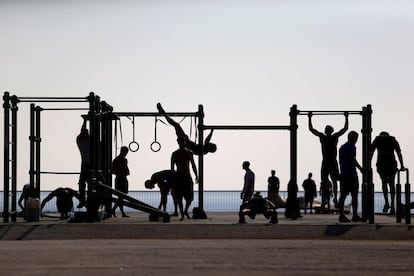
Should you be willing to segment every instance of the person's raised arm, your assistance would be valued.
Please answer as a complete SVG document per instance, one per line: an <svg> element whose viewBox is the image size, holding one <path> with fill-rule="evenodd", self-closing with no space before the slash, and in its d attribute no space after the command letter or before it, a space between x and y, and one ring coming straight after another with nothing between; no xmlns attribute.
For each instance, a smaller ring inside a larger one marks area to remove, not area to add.
<svg viewBox="0 0 414 276"><path fill-rule="evenodd" d="M345 134L345 133L348 129L349 123L348 114L349 116L348 112L345 112L344 114L345 118L345 122L344 126L341 130L334 134L332 135L338 136L338 137L344 134Z"/></svg>
<svg viewBox="0 0 414 276"><path fill-rule="evenodd" d="M319 137L323 136L323 133L322 133L318 131L313 127L312 120L312 116L313 116L312 112L309 112L308 115L308 126L311 133Z"/></svg>

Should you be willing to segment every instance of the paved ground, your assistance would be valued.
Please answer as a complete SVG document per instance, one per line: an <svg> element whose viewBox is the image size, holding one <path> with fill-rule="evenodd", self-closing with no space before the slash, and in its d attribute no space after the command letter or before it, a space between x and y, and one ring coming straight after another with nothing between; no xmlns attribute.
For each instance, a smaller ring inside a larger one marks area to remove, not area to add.
<svg viewBox="0 0 414 276"><path fill-rule="evenodd" d="M412 225L395 224L395 218L386 216L376 216L376 224L372 225L361 223L337 224L337 215L309 215L293 221L281 217L278 225L270 225L264 218L248 219L248 225L237 225L237 213L210 213L208 220L186 220L181 222L174 217L170 223L148 222L146 214L135 213L129 218L116 218L97 223L85 223L73 224L49 218L36 222L19 222L0 225L0 275L184 275L318 275L322 274L349 275L395 275L414 275L414 242Z"/></svg>

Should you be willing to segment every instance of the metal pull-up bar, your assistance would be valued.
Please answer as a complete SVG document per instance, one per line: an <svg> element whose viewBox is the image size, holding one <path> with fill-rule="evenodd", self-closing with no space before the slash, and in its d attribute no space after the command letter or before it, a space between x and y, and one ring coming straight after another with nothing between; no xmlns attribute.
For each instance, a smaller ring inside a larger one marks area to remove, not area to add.
<svg viewBox="0 0 414 276"><path fill-rule="evenodd" d="M113 115L121 117L155 117L160 116L160 113L158 112L112 112ZM168 112L164 115L181 117L192 116L199 116L199 113L179 112L172 112L174 113Z"/></svg>
<svg viewBox="0 0 414 276"><path fill-rule="evenodd" d="M344 114L353 115L362 115L362 111L347 111L345 110L341 111L331 110L333 111L323 110L317 110L315 111L298 111L298 115L310 115L308 114L317 115L346 115Z"/></svg>
<svg viewBox="0 0 414 276"><path fill-rule="evenodd" d="M17 97L17 101L20 102L32 102L30 103L39 102L84 102L88 101L88 98L86 97Z"/></svg>
<svg viewBox="0 0 414 276"><path fill-rule="evenodd" d="M203 125L205 126L201 126L202 130L253 130L290 130L291 126L270 125L213 125L207 126L209 125Z"/></svg>

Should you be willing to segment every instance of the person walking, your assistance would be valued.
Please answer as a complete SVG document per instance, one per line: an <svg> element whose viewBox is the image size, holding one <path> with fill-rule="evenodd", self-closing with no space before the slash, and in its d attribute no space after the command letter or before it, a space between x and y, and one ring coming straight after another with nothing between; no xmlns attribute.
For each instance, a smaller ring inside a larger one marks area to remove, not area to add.
<svg viewBox="0 0 414 276"><path fill-rule="evenodd" d="M250 163L249 161L245 161L242 163L242 167L245 171L244 182L243 189L241 193L241 196L242 202L246 202L250 200L254 194L255 176L254 172L250 169Z"/></svg>
<svg viewBox="0 0 414 276"><path fill-rule="evenodd" d="M363 170L361 166L358 162L356 158L356 143L358 139L358 133L354 131L350 131L348 135L348 139L346 143L341 146L339 150L339 159L341 174L341 179L340 183L341 187L341 193L339 201L339 212L340 210L339 222L350 222L350 220L345 216L344 211L344 203L346 198L348 194L351 194L352 200L352 209L353 213L352 222L358 222L363 220L359 217L357 212L358 206L358 199L359 181L357 172L356 167L362 172Z"/></svg>

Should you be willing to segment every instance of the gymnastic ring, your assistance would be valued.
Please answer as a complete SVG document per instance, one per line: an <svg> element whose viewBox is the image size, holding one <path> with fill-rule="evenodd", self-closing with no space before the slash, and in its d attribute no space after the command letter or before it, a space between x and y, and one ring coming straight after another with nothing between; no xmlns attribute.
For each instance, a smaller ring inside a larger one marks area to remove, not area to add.
<svg viewBox="0 0 414 276"><path fill-rule="evenodd" d="M129 150L132 152L137 152L139 149L139 144L135 141L133 141L129 143Z"/></svg>
<svg viewBox="0 0 414 276"><path fill-rule="evenodd" d="M151 143L150 147L153 152L157 152L160 151L161 147L161 144L159 142L155 141Z"/></svg>

